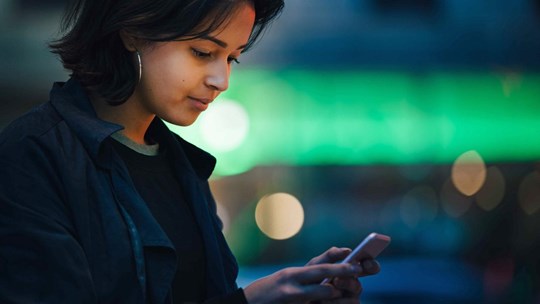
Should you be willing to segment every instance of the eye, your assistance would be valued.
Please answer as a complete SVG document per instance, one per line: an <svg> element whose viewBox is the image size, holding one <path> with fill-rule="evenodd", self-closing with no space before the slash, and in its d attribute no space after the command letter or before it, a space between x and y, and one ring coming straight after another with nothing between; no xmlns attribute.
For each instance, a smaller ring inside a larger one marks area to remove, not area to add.
<svg viewBox="0 0 540 304"><path fill-rule="evenodd" d="M240 62L237 58L233 57L228 57L228 60L227 60L229 64L233 63L233 62L237 64L241 63Z"/></svg>
<svg viewBox="0 0 540 304"><path fill-rule="evenodd" d="M207 52L200 51L196 49L192 48L192 52L196 57L203 58L207 58L211 57L211 53Z"/></svg>

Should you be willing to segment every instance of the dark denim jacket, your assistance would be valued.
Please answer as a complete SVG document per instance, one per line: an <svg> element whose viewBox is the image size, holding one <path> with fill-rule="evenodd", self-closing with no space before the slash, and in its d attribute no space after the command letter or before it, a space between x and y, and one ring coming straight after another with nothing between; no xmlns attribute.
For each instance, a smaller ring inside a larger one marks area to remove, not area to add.
<svg viewBox="0 0 540 304"><path fill-rule="evenodd" d="M64 84L56 83L51 92L50 101L36 108L15 121L3 130L0 141L0 303L171 303L170 286L175 273L176 255L173 246L136 191L122 161L112 148L109 136L122 127L98 119L85 92L77 81L73 79ZM204 240L207 259L207 289L209 297L238 291L235 282L238 270L236 262L221 232L221 223L216 214L216 206L210 191L207 180L216 164L212 156L183 140L168 130L162 121L156 118L151 126L175 157L175 169L193 210Z"/></svg>

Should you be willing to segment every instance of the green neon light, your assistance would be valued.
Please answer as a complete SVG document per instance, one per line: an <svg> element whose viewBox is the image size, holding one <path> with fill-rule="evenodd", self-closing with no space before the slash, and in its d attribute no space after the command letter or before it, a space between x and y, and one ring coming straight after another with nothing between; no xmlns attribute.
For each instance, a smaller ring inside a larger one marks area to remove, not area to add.
<svg viewBox="0 0 540 304"><path fill-rule="evenodd" d="M180 135L218 157L217 175L226 175L243 172L257 165L283 164L302 165L336 164L340 165L373 164L450 163L467 150L477 150L486 161L526 161L540 159L540 74L464 73L434 73L420 74L391 72L238 70L233 73L230 89L223 96L237 101L245 107L250 119L250 130L244 143L234 150L225 152L214 151L201 138L198 122L189 128L174 128Z"/></svg>

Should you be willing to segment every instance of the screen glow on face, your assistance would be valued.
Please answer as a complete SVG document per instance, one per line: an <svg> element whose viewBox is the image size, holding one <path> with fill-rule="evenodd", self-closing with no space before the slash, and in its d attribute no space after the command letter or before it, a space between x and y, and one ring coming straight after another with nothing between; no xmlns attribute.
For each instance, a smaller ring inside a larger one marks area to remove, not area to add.
<svg viewBox="0 0 540 304"><path fill-rule="evenodd" d="M231 150L215 152L200 134L202 126L198 120L193 127L173 129L186 139L208 150L219 159L216 174L221 175L240 173L258 165L286 164L291 165L311 165L328 164L345 165L443 163L450 164L465 151L476 150L487 162L532 160L540 158L540 140L536 140L540 129L540 75L495 72L429 72L422 74L403 72L363 71L339 71L283 70L278 71L237 69L231 76L231 85L224 97L238 102L246 111L251 125L242 144Z"/></svg>

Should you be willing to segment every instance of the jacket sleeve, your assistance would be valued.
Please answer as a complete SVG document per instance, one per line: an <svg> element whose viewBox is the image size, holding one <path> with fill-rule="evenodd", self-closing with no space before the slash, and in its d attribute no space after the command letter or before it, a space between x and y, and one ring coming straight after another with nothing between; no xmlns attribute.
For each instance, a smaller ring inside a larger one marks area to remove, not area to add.
<svg viewBox="0 0 540 304"><path fill-rule="evenodd" d="M75 237L73 226L70 219L70 212L62 197L62 182L55 169L55 160L50 157L51 153L30 139L23 142L0 145L0 211L0 303L97 303L94 288L85 254Z"/></svg>
<svg viewBox="0 0 540 304"><path fill-rule="evenodd" d="M248 304L247 300L246 300L244 292L242 288L240 288L235 291L231 293L222 296L209 299L204 302L204 304Z"/></svg>

